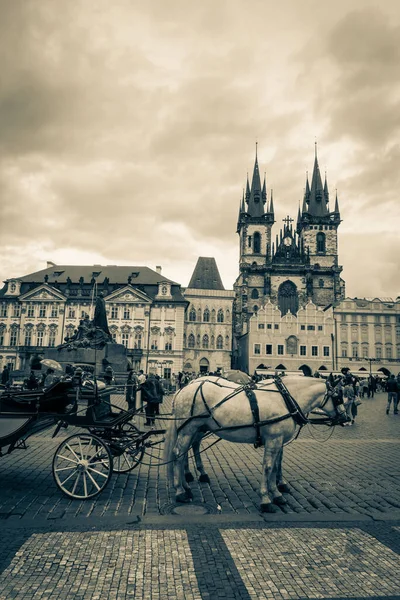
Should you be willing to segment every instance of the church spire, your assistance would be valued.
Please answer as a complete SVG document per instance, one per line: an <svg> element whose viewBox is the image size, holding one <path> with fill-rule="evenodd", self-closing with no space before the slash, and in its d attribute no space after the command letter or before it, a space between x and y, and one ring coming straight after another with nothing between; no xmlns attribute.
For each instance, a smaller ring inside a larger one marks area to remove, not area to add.
<svg viewBox="0 0 400 600"><path fill-rule="evenodd" d="M274 216L274 212L273 195L273 191L271 188L270 198L271 198L269 206L269 213L271 213L273 217Z"/></svg>
<svg viewBox="0 0 400 600"><path fill-rule="evenodd" d="M315 143L315 156L313 172L308 203L308 213L315 217L320 217L328 215L328 211L324 187L322 183L317 154L317 147ZM327 186L326 191L327 193Z"/></svg>
<svg viewBox="0 0 400 600"><path fill-rule="evenodd" d="M250 198L250 188L248 174L247 175L246 188L246 192L245 196L246 202L248 205Z"/></svg>
<svg viewBox="0 0 400 600"><path fill-rule="evenodd" d="M337 190L336 190L335 207L334 212L338 214L339 216L340 214L338 200Z"/></svg>
<svg viewBox="0 0 400 600"><path fill-rule="evenodd" d="M251 188L250 195L248 203L248 214L253 217L258 217L263 215L264 211L262 199L262 192L260 176L259 171L257 151L257 144L256 147L256 154L254 167Z"/></svg>
<svg viewBox="0 0 400 600"><path fill-rule="evenodd" d="M264 178L262 192L262 198L263 204L265 204L267 200L266 183L266 175L264 172Z"/></svg>
<svg viewBox="0 0 400 600"><path fill-rule="evenodd" d="M329 193L327 181L327 175L325 171L324 191L324 195L326 203L328 204L329 200Z"/></svg>

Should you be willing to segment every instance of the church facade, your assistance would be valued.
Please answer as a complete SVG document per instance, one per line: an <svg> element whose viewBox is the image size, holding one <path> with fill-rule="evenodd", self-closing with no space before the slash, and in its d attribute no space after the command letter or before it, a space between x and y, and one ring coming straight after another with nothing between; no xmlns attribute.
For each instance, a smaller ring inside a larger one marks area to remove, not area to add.
<svg viewBox="0 0 400 600"><path fill-rule="evenodd" d="M345 285L340 275L342 270L338 258L338 230L341 220L337 195L330 211L327 179L323 184L316 153L315 157L311 185L307 177L302 208L298 210L296 225L289 216L285 219L279 233L273 239L272 228L275 222L274 200L271 192L268 199L265 176L262 186L259 171L258 158L256 154L251 186L248 179L239 210L237 226L240 250L239 275L234 285L235 296L234 313L234 362L236 367L248 370L252 368L253 362L248 360L254 348L254 331L250 322L266 304L277 308L282 318L289 314L294 317L310 304L321 310L340 301L345 295ZM272 342L272 347L279 329L265 329L265 343ZM297 336L297 347L311 347L317 345L304 342ZM327 368L331 368L332 349L330 351L321 364L327 363ZM293 365L301 366L303 357L298 355ZM306 327L319 326L315 323L300 323ZM327 351L328 344L323 344L322 352ZM290 358L294 360L294 352L289 352ZM306 333L317 329L305 329ZM282 343L276 344L281 349ZM299 329L299 336L303 330Z"/></svg>

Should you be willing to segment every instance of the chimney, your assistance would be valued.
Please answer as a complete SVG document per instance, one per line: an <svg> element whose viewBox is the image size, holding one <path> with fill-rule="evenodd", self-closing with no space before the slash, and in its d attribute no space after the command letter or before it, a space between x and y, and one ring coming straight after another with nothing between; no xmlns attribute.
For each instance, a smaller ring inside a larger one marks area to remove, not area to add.
<svg viewBox="0 0 400 600"><path fill-rule="evenodd" d="M159 274L161 274L162 270L162 267L160 266L156 266L156 272Z"/></svg>

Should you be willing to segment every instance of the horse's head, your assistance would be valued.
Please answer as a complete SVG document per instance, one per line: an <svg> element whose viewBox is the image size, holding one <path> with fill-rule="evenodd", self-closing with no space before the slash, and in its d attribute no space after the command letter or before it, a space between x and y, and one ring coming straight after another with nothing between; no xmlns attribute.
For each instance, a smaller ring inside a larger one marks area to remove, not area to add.
<svg viewBox="0 0 400 600"><path fill-rule="evenodd" d="M347 415L343 397L343 390L341 386L332 386L327 383L324 395L320 404L313 412L318 415L322 413L329 418L330 425L342 425L349 420Z"/></svg>

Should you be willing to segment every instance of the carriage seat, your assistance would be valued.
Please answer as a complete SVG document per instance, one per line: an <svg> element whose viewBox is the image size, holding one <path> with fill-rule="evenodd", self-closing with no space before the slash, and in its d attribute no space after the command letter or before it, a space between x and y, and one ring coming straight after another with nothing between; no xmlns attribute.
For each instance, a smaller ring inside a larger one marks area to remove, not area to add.
<svg viewBox="0 0 400 600"><path fill-rule="evenodd" d="M73 391L72 382L70 379L55 381L51 386L38 390L25 390L11 391L3 393L0 398L0 412L12 412L35 413L39 411L41 413L63 413L71 402L71 392Z"/></svg>

